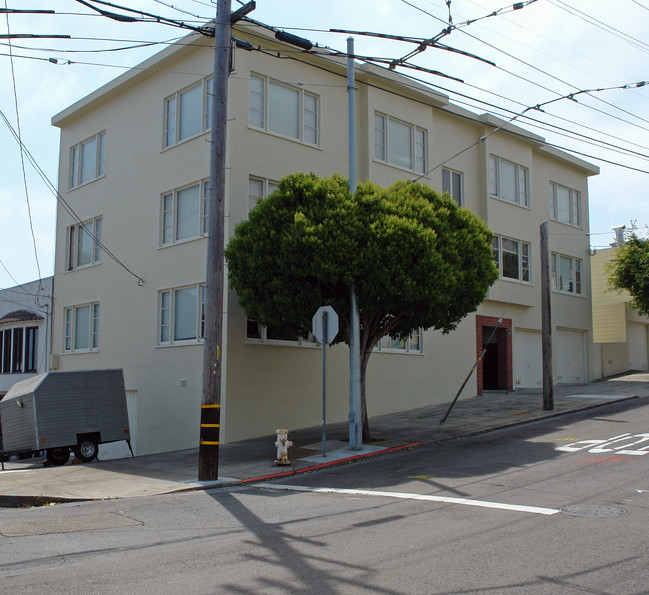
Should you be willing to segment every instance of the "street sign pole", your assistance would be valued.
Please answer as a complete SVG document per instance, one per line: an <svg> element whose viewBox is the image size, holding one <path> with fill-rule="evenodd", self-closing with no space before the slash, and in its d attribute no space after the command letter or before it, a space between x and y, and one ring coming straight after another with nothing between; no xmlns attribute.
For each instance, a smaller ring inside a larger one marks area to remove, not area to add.
<svg viewBox="0 0 649 595"><path fill-rule="evenodd" d="M321 306L312 318L312 333L317 340L322 346L322 432L322 456L326 457L326 346L334 340L338 334L339 326L338 316L334 309L330 306Z"/></svg>
<svg viewBox="0 0 649 595"><path fill-rule="evenodd" d="M322 311L322 325L323 331L322 352L322 407L323 411L322 416L322 456L326 457L326 346L328 342L327 333L328 311Z"/></svg>

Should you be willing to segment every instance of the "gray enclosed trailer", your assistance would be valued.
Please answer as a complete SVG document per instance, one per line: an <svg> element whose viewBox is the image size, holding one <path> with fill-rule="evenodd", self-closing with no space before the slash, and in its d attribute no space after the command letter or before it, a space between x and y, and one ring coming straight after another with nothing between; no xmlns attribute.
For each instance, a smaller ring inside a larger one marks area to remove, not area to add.
<svg viewBox="0 0 649 595"><path fill-rule="evenodd" d="M130 441L129 427L123 371L119 369L107 370L52 372L42 374L14 384L0 402L0 415L4 453L31 453L45 450L49 461L54 464L66 464L72 450L81 461L87 462L96 458L99 444L123 440Z"/></svg>

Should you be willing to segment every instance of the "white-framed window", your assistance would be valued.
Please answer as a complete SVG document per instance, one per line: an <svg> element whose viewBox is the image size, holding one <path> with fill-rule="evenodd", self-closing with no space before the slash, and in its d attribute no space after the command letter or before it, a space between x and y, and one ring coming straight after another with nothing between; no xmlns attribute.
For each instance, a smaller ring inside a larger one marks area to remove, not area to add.
<svg viewBox="0 0 649 595"><path fill-rule="evenodd" d="M490 195L521 206L529 207L530 202L529 195L529 172L528 168L493 155L490 155Z"/></svg>
<svg viewBox="0 0 649 595"><path fill-rule="evenodd" d="M94 351L98 350L99 335L99 318L100 306L98 302L64 308L64 352L85 351Z"/></svg>
<svg viewBox="0 0 649 595"><path fill-rule="evenodd" d="M11 328L0 329L0 374L17 373L28 373L37 371L38 327L34 326L24 326Z"/></svg>
<svg viewBox="0 0 649 595"><path fill-rule="evenodd" d="M105 175L106 134L105 131L97 134L71 147L70 154L69 188L71 189L99 178Z"/></svg>
<svg viewBox="0 0 649 595"><path fill-rule="evenodd" d="M209 187L209 180L205 180L165 193L161 196L160 219L160 246L166 246L201 237L207 235L207 227Z"/></svg>
<svg viewBox="0 0 649 595"><path fill-rule="evenodd" d="M158 316L159 324L158 345L193 344L202 341L204 336L206 287L204 283L187 286L160 291L158 299Z"/></svg>
<svg viewBox="0 0 649 595"><path fill-rule="evenodd" d="M531 282L531 274L530 267L531 263L530 254L530 245L529 243L498 235L494 235L492 246L493 257L498 267L500 278L521 281L527 283Z"/></svg>
<svg viewBox="0 0 649 595"><path fill-rule="evenodd" d="M317 146L320 142L320 129L319 114L320 100L319 96L308 92L301 88L289 85L261 75L251 74L250 79L250 95L249 116L250 126L259 129L308 144Z"/></svg>
<svg viewBox="0 0 649 595"><path fill-rule="evenodd" d="M551 253L551 267L552 289L559 292L578 295L582 295L582 280L583 262L581 259L556 253Z"/></svg>
<svg viewBox="0 0 649 595"><path fill-rule="evenodd" d="M414 125L391 117L375 111L374 116L374 160L417 173L426 174L427 156L427 131Z"/></svg>
<svg viewBox="0 0 649 595"><path fill-rule="evenodd" d="M388 336L383 336L377 345L376 344L375 350L383 352L408 353L422 354L423 350L422 338L424 329L420 328L408 337L403 339L394 339Z"/></svg>
<svg viewBox="0 0 649 595"><path fill-rule="evenodd" d="M66 249L67 253L67 270L71 270L101 263L101 253L102 217L100 216L83 222L79 224L69 226L67 233Z"/></svg>
<svg viewBox="0 0 649 595"><path fill-rule="evenodd" d="M246 341L253 343L276 344L281 344L294 346L297 345L309 345L313 346L317 344L315 337L309 332L307 337L302 337L281 327L275 327L263 325L252 319L247 319Z"/></svg>
<svg viewBox="0 0 649 595"><path fill-rule="evenodd" d="M213 97L214 79L210 76L164 99L164 133L163 144L165 148L203 133L211 128L212 101Z"/></svg>
<svg viewBox="0 0 649 595"><path fill-rule="evenodd" d="M577 191L553 182L549 182L549 189L550 218L556 221L578 227L582 227L581 216L581 193Z"/></svg>
<svg viewBox="0 0 649 595"><path fill-rule="evenodd" d="M248 207L248 214L260 201L268 196L278 188L278 182L266 178L250 175L249 180Z"/></svg>
<svg viewBox="0 0 649 595"><path fill-rule="evenodd" d="M463 196L463 173L446 168L442 168L442 192L449 194L457 204L459 206L463 206L464 201Z"/></svg>

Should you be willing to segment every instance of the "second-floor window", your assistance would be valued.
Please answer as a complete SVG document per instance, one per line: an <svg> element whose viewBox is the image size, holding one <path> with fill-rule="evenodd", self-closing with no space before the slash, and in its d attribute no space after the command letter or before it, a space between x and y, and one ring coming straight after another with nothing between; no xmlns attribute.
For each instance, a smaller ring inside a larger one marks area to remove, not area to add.
<svg viewBox="0 0 649 595"><path fill-rule="evenodd" d="M426 173L427 151L427 131L423 129L380 113L374 112L374 157L376 161L383 162L407 170L422 174Z"/></svg>
<svg viewBox="0 0 649 595"><path fill-rule="evenodd" d="M446 168L442 168L442 192L450 195L459 206L463 206L463 173L455 171Z"/></svg>
<svg viewBox="0 0 649 595"><path fill-rule="evenodd" d="M99 327L99 303L92 303L69 307L64 309L64 352L85 351L95 351L98 349Z"/></svg>
<svg viewBox="0 0 649 595"><path fill-rule="evenodd" d="M319 145L319 97L300 88L291 86L263 76L251 74L250 79L250 101L249 110L250 126L312 145Z"/></svg>
<svg viewBox="0 0 649 595"><path fill-rule="evenodd" d="M159 293L158 314L159 326L158 345L166 345L195 343L204 337L206 287L202 284L164 290Z"/></svg>
<svg viewBox="0 0 649 595"><path fill-rule="evenodd" d="M531 278L530 269L530 244L525 242L497 235L494 237L492 245L493 257L498 267L500 278L505 279L516 280L529 283Z"/></svg>
<svg viewBox="0 0 649 595"><path fill-rule="evenodd" d="M583 263L581 259L556 253L551 253L551 260L552 288L557 291L570 294L582 295L582 271Z"/></svg>
<svg viewBox="0 0 649 595"><path fill-rule="evenodd" d="M101 263L101 249L102 217L97 217L79 224L70 226L68 232L66 245L67 253L67 270L72 270L80 267Z"/></svg>
<svg viewBox="0 0 649 595"><path fill-rule="evenodd" d="M550 214L551 219L577 227L581 227L581 194L577 191L563 186L553 182L549 183L549 192Z"/></svg>
<svg viewBox="0 0 649 595"><path fill-rule="evenodd" d="M214 78L207 78L165 99L164 105L165 113L164 147L168 147L187 139L203 133L211 128L211 119Z"/></svg>
<svg viewBox="0 0 649 595"><path fill-rule="evenodd" d="M106 133L102 132L78 144L71 147L70 156L69 188L74 188L103 176L105 172Z"/></svg>
<svg viewBox="0 0 649 595"><path fill-rule="evenodd" d="M528 168L493 155L490 155L490 195L518 205L528 207L529 205L529 172Z"/></svg>
<svg viewBox="0 0 649 595"><path fill-rule="evenodd" d="M207 218L209 187L209 181L205 180L183 188L177 189L162 195L161 200L161 222L160 243L164 246L207 235Z"/></svg>

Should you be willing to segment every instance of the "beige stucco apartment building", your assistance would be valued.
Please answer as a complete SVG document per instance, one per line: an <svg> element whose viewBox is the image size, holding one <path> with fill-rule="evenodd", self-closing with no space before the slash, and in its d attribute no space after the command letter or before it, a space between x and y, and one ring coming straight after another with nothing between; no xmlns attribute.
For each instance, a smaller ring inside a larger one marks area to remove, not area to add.
<svg viewBox="0 0 649 595"><path fill-rule="evenodd" d="M61 129L59 191L79 218L58 209L52 363L60 369L124 368L136 453L141 454L198 446L202 365L201 313L206 262L205 201L210 155L209 116L213 56L208 40L193 36L158 54L55 116L52 123ZM460 204L478 213L495 233L494 253L502 273L477 313L468 316L451 336L425 331L401 343L384 339L369 361L367 391L370 416L451 400L499 319L503 318L485 358L465 390L464 396L541 385L541 336L539 226L549 220L553 271L553 338L556 382L582 382L590 377L591 303L588 246L588 179L598 168L546 145L543 139L511 124L492 134L503 122L489 115L478 115L450 103L448 98L410 79L374 66L356 65L358 176L383 185L421 175L423 183L449 191ZM254 26L237 26L236 36L265 51L236 50L229 88L226 235L288 172L347 173L347 102L345 60L299 53ZM321 351L312 341L283 336L280 330L262 328L246 318L232 290L225 295L222 441L273 434L277 427L296 428L321 424ZM328 421L347 419L349 380L348 347L341 345L328 350Z"/></svg>

